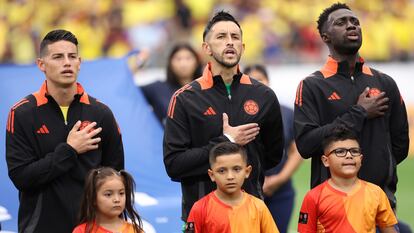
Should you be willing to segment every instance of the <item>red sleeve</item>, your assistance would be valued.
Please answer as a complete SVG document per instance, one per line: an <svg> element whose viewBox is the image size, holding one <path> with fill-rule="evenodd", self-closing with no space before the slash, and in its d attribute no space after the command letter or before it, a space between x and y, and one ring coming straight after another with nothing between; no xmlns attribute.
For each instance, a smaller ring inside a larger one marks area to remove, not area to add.
<svg viewBox="0 0 414 233"><path fill-rule="evenodd" d="M303 233L311 233L316 232L317 228L317 199L312 195L313 193L312 192L308 192L304 198L300 211L298 225L298 232Z"/></svg>

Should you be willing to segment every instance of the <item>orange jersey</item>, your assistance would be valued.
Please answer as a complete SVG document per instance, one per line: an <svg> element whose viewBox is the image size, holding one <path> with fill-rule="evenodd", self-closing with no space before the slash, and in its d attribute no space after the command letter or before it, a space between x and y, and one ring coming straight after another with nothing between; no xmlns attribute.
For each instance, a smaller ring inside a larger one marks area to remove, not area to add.
<svg viewBox="0 0 414 233"><path fill-rule="evenodd" d="M381 228L385 227L389 227L397 224L397 220L391 208L386 195L380 187L371 183L359 179L356 187L348 193L345 193L335 189L326 181L308 192L304 198L300 212L298 227L299 233L318 232L345 232L350 233L369 232L376 233L376 225Z"/></svg>
<svg viewBox="0 0 414 233"><path fill-rule="evenodd" d="M128 222L124 222L124 223L119 231L115 231L117 232L128 233L135 233L134 229L132 224ZM96 225L93 223L94 225L92 230L91 233L113 233L113 232L102 227L103 226ZM71 233L85 233L86 231L86 223L84 223L79 225L73 230L73 232Z"/></svg>
<svg viewBox="0 0 414 233"><path fill-rule="evenodd" d="M263 201L247 193L243 192L243 200L238 206L232 206L228 205L219 200L214 191L212 192L195 203L192 208L186 224L186 232L205 233L277 233L279 232L275 223L268 209Z"/></svg>

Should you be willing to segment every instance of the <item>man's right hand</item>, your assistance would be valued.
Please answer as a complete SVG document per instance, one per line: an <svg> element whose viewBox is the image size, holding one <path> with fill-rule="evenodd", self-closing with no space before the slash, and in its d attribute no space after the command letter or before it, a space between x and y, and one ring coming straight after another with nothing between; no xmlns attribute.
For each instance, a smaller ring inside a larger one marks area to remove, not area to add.
<svg viewBox="0 0 414 233"><path fill-rule="evenodd" d="M81 154L91 150L97 149L98 148L98 144L101 140L101 138L100 137L92 138L102 131L101 127L94 129L97 123L93 122L89 124L84 128L80 130L79 129L81 125L81 121L77 121L69 133L67 138L67 142L70 146L74 148L78 154Z"/></svg>
<svg viewBox="0 0 414 233"><path fill-rule="evenodd" d="M358 99L357 104L362 106L366 111L367 113L368 119L377 118L375 117L383 116L388 108L388 104L389 98L385 96L385 92L382 92L375 96L369 96L369 92L370 88L368 86L360 95Z"/></svg>
<svg viewBox="0 0 414 233"><path fill-rule="evenodd" d="M234 140L234 142L240 145L245 145L256 138L256 137L259 133L260 129L257 123L250 123L237 126L233 127L229 125L229 121L227 113L223 113L223 134L228 135Z"/></svg>

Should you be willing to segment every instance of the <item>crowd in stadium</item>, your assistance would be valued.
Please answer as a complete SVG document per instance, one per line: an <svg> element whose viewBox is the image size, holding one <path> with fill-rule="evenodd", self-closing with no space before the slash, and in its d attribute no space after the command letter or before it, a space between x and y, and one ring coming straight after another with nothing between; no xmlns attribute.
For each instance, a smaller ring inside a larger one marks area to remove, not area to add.
<svg viewBox="0 0 414 233"><path fill-rule="evenodd" d="M81 45L80 52L82 58L88 60L103 57L121 57L132 51L145 48L152 52L152 65L164 65L166 53L176 41L187 41L200 49L201 34L205 23L216 10L223 9L227 10L240 20L244 33L244 41L247 46L243 59L247 63L264 61L269 64L300 62L320 62L324 60L327 52L321 41L317 32L315 19L324 6L335 1L309 0L292 1L288 0L206 0L202 1L178 0L81 0L66 1L62 0L51 2L44 0L0 0L0 63L31 64L37 56L38 45L42 37L51 29L64 28L74 32L78 37ZM414 0L372 0L370 1L347 1L360 17L363 25L363 34L364 44L360 52L364 58L371 61L405 61L414 59L414 46L412 42L414 38Z"/></svg>

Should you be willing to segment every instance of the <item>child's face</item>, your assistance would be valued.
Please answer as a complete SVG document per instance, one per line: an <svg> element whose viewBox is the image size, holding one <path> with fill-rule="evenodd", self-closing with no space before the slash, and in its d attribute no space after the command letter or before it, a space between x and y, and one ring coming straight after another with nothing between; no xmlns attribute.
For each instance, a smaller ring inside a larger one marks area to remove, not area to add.
<svg viewBox="0 0 414 233"><path fill-rule="evenodd" d="M212 166L208 171L208 173L212 181L216 182L218 190L227 195L231 195L235 193L240 191L245 179L249 177L252 167L247 165L240 154L232 154L228 155L217 156L215 163Z"/></svg>
<svg viewBox="0 0 414 233"><path fill-rule="evenodd" d="M348 139L343 141L337 141L330 144L324 151L325 155L322 156L322 161L325 167L329 167L332 176L344 178L351 178L356 176L361 166L362 154L356 156L360 150L359 145L357 141ZM346 152L346 149L351 150ZM337 157L339 156L345 156L343 157ZM354 156L351 154L353 152Z"/></svg>
<svg viewBox="0 0 414 233"><path fill-rule="evenodd" d="M96 200L97 208L97 217L101 217L110 218L118 217L123 211L125 207L125 187L122 181L121 177L114 175L109 177L104 180L102 185L97 191L97 196Z"/></svg>

